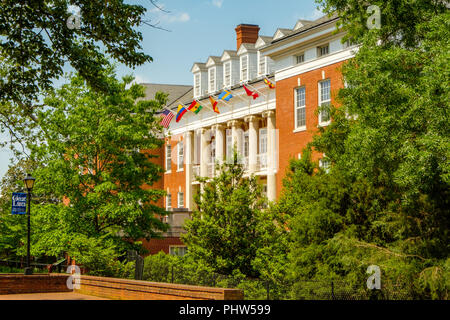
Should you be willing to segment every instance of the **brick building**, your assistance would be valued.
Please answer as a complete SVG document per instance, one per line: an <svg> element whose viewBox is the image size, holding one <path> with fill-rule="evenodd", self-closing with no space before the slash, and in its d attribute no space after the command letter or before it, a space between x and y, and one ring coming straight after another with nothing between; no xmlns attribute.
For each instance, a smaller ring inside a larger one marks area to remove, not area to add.
<svg viewBox="0 0 450 320"><path fill-rule="evenodd" d="M327 126L331 120L328 112L318 112L318 107L335 103L335 92L345 85L339 69L345 61L353 57L355 48L347 43L342 43L343 32L336 33L336 23L339 18L326 16L313 21L299 20L293 29L278 29L273 36L259 35L259 26L242 24L236 28L237 50L225 50L221 56L211 56L204 62L194 62L191 71L193 75L193 87L182 96L171 102L168 106L176 115L178 104L189 106L195 98L203 107L199 115L189 111L178 124L174 119L165 134L165 145L160 154L165 172L161 184L168 194L163 205L174 214L169 217L175 229L181 230L182 222L194 208L193 195L200 191L200 185L195 180L196 175L214 177L214 164L230 158L234 145L241 156L247 175L256 175L270 200L275 202L281 191L282 184L290 159L300 157L302 150L321 126ZM146 245L152 253L160 249L168 253L183 244L174 236L173 239L152 240ZM225 90L231 91L233 98L227 102L220 100L217 96ZM219 102L220 114L215 113L211 107L210 96ZM327 163L322 154L315 154L313 158L323 165ZM255 99L246 93L243 85L260 96ZM275 89L269 88L263 79L268 79L276 85Z"/></svg>

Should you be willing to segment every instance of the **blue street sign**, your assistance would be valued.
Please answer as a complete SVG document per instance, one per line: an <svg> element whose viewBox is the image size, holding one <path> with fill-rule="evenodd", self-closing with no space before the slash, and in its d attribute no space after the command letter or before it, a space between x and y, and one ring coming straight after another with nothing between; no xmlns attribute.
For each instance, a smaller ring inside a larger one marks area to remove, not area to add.
<svg viewBox="0 0 450 320"><path fill-rule="evenodd" d="M26 214L26 208L27 198L27 194L25 193L13 193L12 198L12 214Z"/></svg>

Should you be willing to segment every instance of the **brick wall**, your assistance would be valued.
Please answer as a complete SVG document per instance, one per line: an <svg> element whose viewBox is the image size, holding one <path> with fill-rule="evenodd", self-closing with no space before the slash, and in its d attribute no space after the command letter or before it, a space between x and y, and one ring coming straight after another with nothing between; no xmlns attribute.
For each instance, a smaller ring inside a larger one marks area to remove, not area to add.
<svg viewBox="0 0 450 320"><path fill-rule="evenodd" d="M69 275L59 274L28 275L28 276L17 274L0 274L0 295L9 294L41 293L62 292L69 292L73 290L67 288L66 282Z"/></svg>
<svg viewBox="0 0 450 320"><path fill-rule="evenodd" d="M184 204L186 204L186 193L185 189L186 179L185 170L185 166L183 166L183 171L177 171L178 145L179 141L184 141L184 135L177 135L166 139L166 145L170 144L172 152L171 153L172 158L171 169L171 173L164 175L164 190L170 192L172 201L171 206L173 208L178 208L178 202L177 204L178 196L178 192L183 192L184 196ZM184 151L186 151L186 146L184 146ZM165 160L165 154L164 157ZM165 168L165 166L162 167Z"/></svg>
<svg viewBox="0 0 450 320"><path fill-rule="evenodd" d="M152 239L149 241L145 240L142 240L143 244L143 247L148 250L150 255L153 255L158 253L161 251L166 252L164 253L169 254L169 250L170 246L180 246L184 245L180 238L178 237L164 237L166 238L156 239Z"/></svg>
<svg viewBox="0 0 450 320"><path fill-rule="evenodd" d="M228 289L191 286L174 284L156 283L143 281L87 276L81 276L81 289L74 289L74 292L118 300L241 300L245 297L243 291L239 289Z"/></svg>
<svg viewBox="0 0 450 320"><path fill-rule="evenodd" d="M344 62L340 62L335 64L318 69L285 79L277 82L276 97L277 104L276 113L276 126L278 130L279 138L279 170L277 174L277 199L282 191L282 183L289 165L289 161L293 158L297 159L299 154L312 139L313 135L317 133L318 129L318 117L316 113L318 108L319 100L318 101L319 90L318 83L323 80L330 79L331 85L332 104L336 105L335 95L339 89L343 87L343 82L340 68ZM294 89L298 88L298 80L300 77L300 86L305 86L306 94L306 131L298 132L294 132L295 127L294 104ZM318 153L313 153L313 160L317 161L323 156ZM323 71L326 77L323 79Z"/></svg>

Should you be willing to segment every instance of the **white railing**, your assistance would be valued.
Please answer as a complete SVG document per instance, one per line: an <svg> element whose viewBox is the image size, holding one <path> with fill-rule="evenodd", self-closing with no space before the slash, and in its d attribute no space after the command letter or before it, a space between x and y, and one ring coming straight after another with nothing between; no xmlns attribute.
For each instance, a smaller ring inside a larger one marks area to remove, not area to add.
<svg viewBox="0 0 450 320"><path fill-rule="evenodd" d="M266 153L264 154L258 154L257 159L257 171L262 171L267 169L267 155Z"/></svg>
<svg viewBox="0 0 450 320"><path fill-rule="evenodd" d="M248 171L249 169L249 157L244 157L242 160L243 167L245 171Z"/></svg>
<svg viewBox="0 0 450 320"><path fill-rule="evenodd" d="M200 165L196 165L194 166L193 167L193 178L194 180L196 176L200 176Z"/></svg>
<svg viewBox="0 0 450 320"><path fill-rule="evenodd" d="M210 163L206 166L208 167L207 174L208 177L211 178L215 177L215 163Z"/></svg>

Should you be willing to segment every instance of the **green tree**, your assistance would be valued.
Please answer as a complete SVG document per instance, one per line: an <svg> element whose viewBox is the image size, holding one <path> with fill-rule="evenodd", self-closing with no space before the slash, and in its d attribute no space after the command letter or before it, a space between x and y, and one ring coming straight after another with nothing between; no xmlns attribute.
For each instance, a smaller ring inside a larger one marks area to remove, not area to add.
<svg viewBox="0 0 450 320"><path fill-rule="evenodd" d="M42 135L43 144L38 145L29 145L33 159L42 164L34 173L36 179L35 194L52 194L54 201L42 204L34 209L33 221L34 225L32 254L36 256L46 255L57 256L62 252L67 252L79 261L86 257L89 253L79 254L90 248L85 246L80 249L74 247L74 243L83 244L84 239L90 239L95 246L115 247L115 252L119 255L132 248L141 250L140 242L132 243L143 238L152 238L167 230L167 226L155 217L166 213L155 203L164 195L164 191L142 186L152 186L160 177L162 170L145 151L157 148L162 145L160 120L155 114L166 101L167 96L159 92L154 101L145 101L143 86L133 85L127 89L132 79L128 77L121 81L115 80L110 71L109 86L114 89L110 95L104 95L92 90L80 76L71 77L69 84L63 85L60 89L49 92L45 102L49 107L39 115L41 127L45 129Z"/></svg>
<svg viewBox="0 0 450 320"><path fill-rule="evenodd" d="M325 12L331 14L335 14L339 16L338 27L342 27L347 31L350 39L359 43L361 42L364 35L368 33L367 22L372 13L368 12L369 6L375 5L380 8L381 20L381 29L377 31L378 39L385 43L397 43L409 47L414 47L422 40L423 34L416 27L419 25L431 20L434 16L447 11L448 1L442 0L417 0L413 1L403 0L375 0L371 1L357 0L315 0Z"/></svg>
<svg viewBox="0 0 450 320"><path fill-rule="evenodd" d="M395 41L379 43L378 32L368 33L362 39L362 44L356 56L342 69L348 87L339 91L338 98L342 105L339 109L332 108L332 124L326 128L322 128L301 160L292 162L292 171L285 182L284 194L276 209L291 216L290 223L291 251L289 255L294 278L343 279L364 289L367 267L372 264L379 265L382 270L382 282L387 287L400 284L410 297L423 298L448 298L450 266L448 233L450 228L449 199L450 139L449 124L449 13L436 15L429 21L415 25L415 35L421 37L420 44L413 48L399 44ZM311 162L309 155L312 149L326 154L332 165L328 173Z"/></svg>
<svg viewBox="0 0 450 320"><path fill-rule="evenodd" d="M12 201L11 197L13 192L26 192L23 182L24 174L26 172L33 172L37 166L30 161L23 160L12 166L11 165L1 181L0 186L0 259L16 260L20 259L17 250L24 245L23 240L26 239L26 215L11 215L11 209Z"/></svg>
<svg viewBox="0 0 450 320"><path fill-rule="evenodd" d="M219 274L231 275L235 269L247 276L258 276L259 273L252 264L256 257L258 250L264 246L266 240L264 236L273 224L273 220L264 207L267 200L262 194L262 190L255 177L244 178L243 166L238 161L237 153L234 153L234 161L216 166L217 176L211 179L198 178L203 185L203 191L195 196L195 202L198 208L193 213L191 221L187 221L185 225L187 232L183 237L183 241L188 245L189 255L193 255L196 261L203 263Z"/></svg>
<svg viewBox="0 0 450 320"><path fill-rule="evenodd" d="M63 77L64 67L71 66L93 89L107 92L113 89L103 71L109 64L109 58L130 67L135 67L152 61L151 57L142 51L142 35L138 28L144 25L158 28L146 14L147 9L143 6L134 4L127 4L122 0L82 0L73 2L68 0L48 1L20 1L2 0L0 7L0 133L7 132L11 138L11 145L14 146L34 137L38 126L38 113L45 107L41 94L53 87L53 81ZM22 153L26 150L23 144L20 148L14 148L15 153ZM148 2L159 8L154 0ZM0 146L7 143L2 141ZM78 19L80 24L75 23Z"/></svg>

